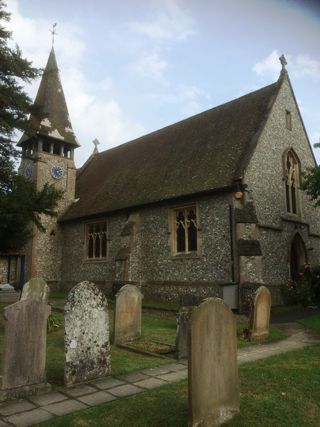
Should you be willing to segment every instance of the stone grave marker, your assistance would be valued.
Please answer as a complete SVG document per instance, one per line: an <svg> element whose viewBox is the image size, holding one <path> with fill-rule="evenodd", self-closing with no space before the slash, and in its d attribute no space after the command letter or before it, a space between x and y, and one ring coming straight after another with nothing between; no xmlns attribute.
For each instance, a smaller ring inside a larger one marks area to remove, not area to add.
<svg viewBox="0 0 320 427"><path fill-rule="evenodd" d="M251 340L261 340L266 339L269 335L270 309L271 311L271 296L269 290L264 286L260 286L256 291L254 301L253 316L251 336Z"/></svg>
<svg viewBox="0 0 320 427"><path fill-rule="evenodd" d="M30 394L34 394L42 390L49 390L50 386L46 382L46 373L45 369L46 363L47 320L51 310L50 306L44 303L31 299L27 299L15 303L9 306L4 309L4 316L6 320L5 326L4 349L4 366L0 396L0 400L22 397Z"/></svg>
<svg viewBox="0 0 320 427"><path fill-rule="evenodd" d="M18 301L20 297L20 293L15 291L14 287L9 284L3 284L1 285L0 286L0 302L4 302L11 303Z"/></svg>
<svg viewBox="0 0 320 427"><path fill-rule="evenodd" d="M190 320L192 313L193 309L192 305L187 307L181 307L179 310L176 321L177 321L177 329L175 346L176 348L176 353L175 357L178 359L187 358L188 356L188 344L187 346L188 338L188 333Z"/></svg>
<svg viewBox="0 0 320 427"><path fill-rule="evenodd" d="M64 374L66 387L68 386L111 374L110 340L109 337L109 322L107 306L107 299L95 284L85 281L75 286L69 293L65 307L65 370Z"/></svg>
<svg viewBox="0 0 320 427"><path fill-rule="evenodd" d="M127 284L123 286L116 295L115 311L114 318L114 343L124 343L141 336L141 319L142 299L143 297L140 291L136 286Z"/></svg>
<svg viewBox="0 0 320 427"><path fill-rule="evenodd" d="M47 303L50 289L49 288L45 281L41 278L36 277L31 279L31 280L24 284L21 295L20 301L27 300L35 300L40 302Z"/></svg>
<svg viewBox="0 0 320 427"><path fill-rule="evenodd" d="M192 311L189 334L188 386L189 404L189 426L218 426L230 419L239 412L239 393L236 336L236 323L234 315L227 305L220 298L208 298Z"/></svg>

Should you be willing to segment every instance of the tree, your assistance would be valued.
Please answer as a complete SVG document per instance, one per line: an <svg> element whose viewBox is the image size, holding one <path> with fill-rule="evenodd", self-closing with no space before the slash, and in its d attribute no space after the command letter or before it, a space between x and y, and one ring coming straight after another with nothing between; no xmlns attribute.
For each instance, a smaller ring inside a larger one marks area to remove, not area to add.
<svg viewBox="0 0 320 427"><path fill-rule="evenodd" d="M306 193L306 194L310 196L311 200L313 200L315 206L320 206L320 165L318 165L312 168L308 168L306 172L303 175L304 179L302 188ZM314 145L315 148L320 148L320 142L315 144Z"/></svg>
<svg viewBox="0 0 320 427"><path fill-rule="evenodd" d="M45 185L41 191L37 191L34 183L27 180L18 174L16 168L16 163L20 156L20 152L15 148L14 139L16 131L25 131L28 126L28 117L30 113L42 115L40 109L34 106L31 100L23 89L23 84L27 83L36 78L40 73L38 69L32 67L31 62L24 58L18 46L12 48L8 45L12 34L5 29L4 23L9 21L11 15L6 12L4 2L0 0L0 252L15 251L19 250L31 236L30 222L34 222L40 231L44 231L41 221L41 214L52 216L56 215L55 209L62 194L51 185Z"/></svg>

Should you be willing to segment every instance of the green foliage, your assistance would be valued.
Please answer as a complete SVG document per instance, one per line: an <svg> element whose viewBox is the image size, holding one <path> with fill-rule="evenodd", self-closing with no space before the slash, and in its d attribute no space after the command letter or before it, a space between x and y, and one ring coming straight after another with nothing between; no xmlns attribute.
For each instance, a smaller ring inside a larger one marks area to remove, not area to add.
<svg viewBox="0 0 320 427"><path fill-rule="evenodd" d="M317 315L310 316L304 319L299 320L298 323L300 323L306 326L319 332L320 332L320 316L319 314L315 314Z"/></svg>
<svg viewBox="0 0 320 427"><path fill-rule="evenodd" d="M63 319L61 319L61 315L59 315L59 314L54 312L49 315L47 323L47 329L48 333L52 333L52 332L57 330L61 328L63 324Z"/></svg>
<svg viewBox="0 0 320 427"><path fill-rule="evenodd" d="M13 139L17 130L22 131L28 129L28 115L32 112L41 116L39 109L33 106L31 100L23 90L22 84L30 81L39 75L39 70L33 67L27 59L23 58L20 50L17 45L13 50L8 44L12 34L5 29L4 25L9 19L9 14L4 10L5 4L0 0L0 251L3 252L19 250L25 243L31 234L30 222L36 224L40 231L44 231L40 215L55 215L54 209L62 194L60 191L55 190L53 186L46 185L41 191L37 191L35 185L17 174L15 163L19 156L19 152L15 148Z"/></svg>
<svg viewBox="0 0 320 427"><path fill-rule="evenodd" d="M282 292L285 303L290 305L299 304L303 306L307 306L312 303L320 299L320 265L311 268L310 264L306 263L303 268L296 280L290 280L287 284L282 287Z"/></svg>
<svg viewBox="0 0 320 427"><path fill-rule="evenodd" d="M303 189L310 198L314 201L314 205L316 206L320 206L320 165L318 165L312 168L308 168L306 172L303 175L304 179L302 187Z"/></svg>

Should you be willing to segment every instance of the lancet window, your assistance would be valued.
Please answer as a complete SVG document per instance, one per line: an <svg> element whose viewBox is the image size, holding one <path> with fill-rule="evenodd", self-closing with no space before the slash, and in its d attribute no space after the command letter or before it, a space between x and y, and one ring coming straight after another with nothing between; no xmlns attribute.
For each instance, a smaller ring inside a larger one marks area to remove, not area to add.
<svg viewBox="0 0 320 427"><path fill-rule="evenodd" d="M198 230L197 214L196 205L186 206L188 207L177 208L173 210L173 252L176 254L184 254L188 253L197 252L198 246L197 238Z"/></svg>
<svg viewBox="0 0 320 427"><path fill-rule="evenodd" d="M102 259L107 257L107 226L106 221L97 222L86 224L86 254L88 259Z"/></svg>
<svg viewBox="0 0 320 427"><path fill-rule="evenodd" d="M300 199L299 195L300 183L300 164L298 158L293 150L289 150L286 155L285 160L285 179L286 201L286 208L288 213L298 215L300 214Z"/></svg>

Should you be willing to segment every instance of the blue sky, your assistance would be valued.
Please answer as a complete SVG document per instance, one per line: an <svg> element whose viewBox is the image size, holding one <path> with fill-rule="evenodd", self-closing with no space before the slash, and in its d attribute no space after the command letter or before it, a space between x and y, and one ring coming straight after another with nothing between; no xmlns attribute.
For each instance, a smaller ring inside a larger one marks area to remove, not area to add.
<svg viewBox="0 0 320 427"><path fill-rule="evenodd" d="M76 163L79 167L93 151L92 139L99 138L101 151L235 98L273 82L278 78L281 66L277 58L284 52L288 62L287 67L311 143L320 141L320 0L183 0L90 0L6 0L8 9L12 14L10 26L14 39L28 58L37 66L44 67L51 47L51 36L49 30L53 23L58 22L55 50L73 127L81 145L76 154ZM26 88L34 97L39 81Z"/></svg>

